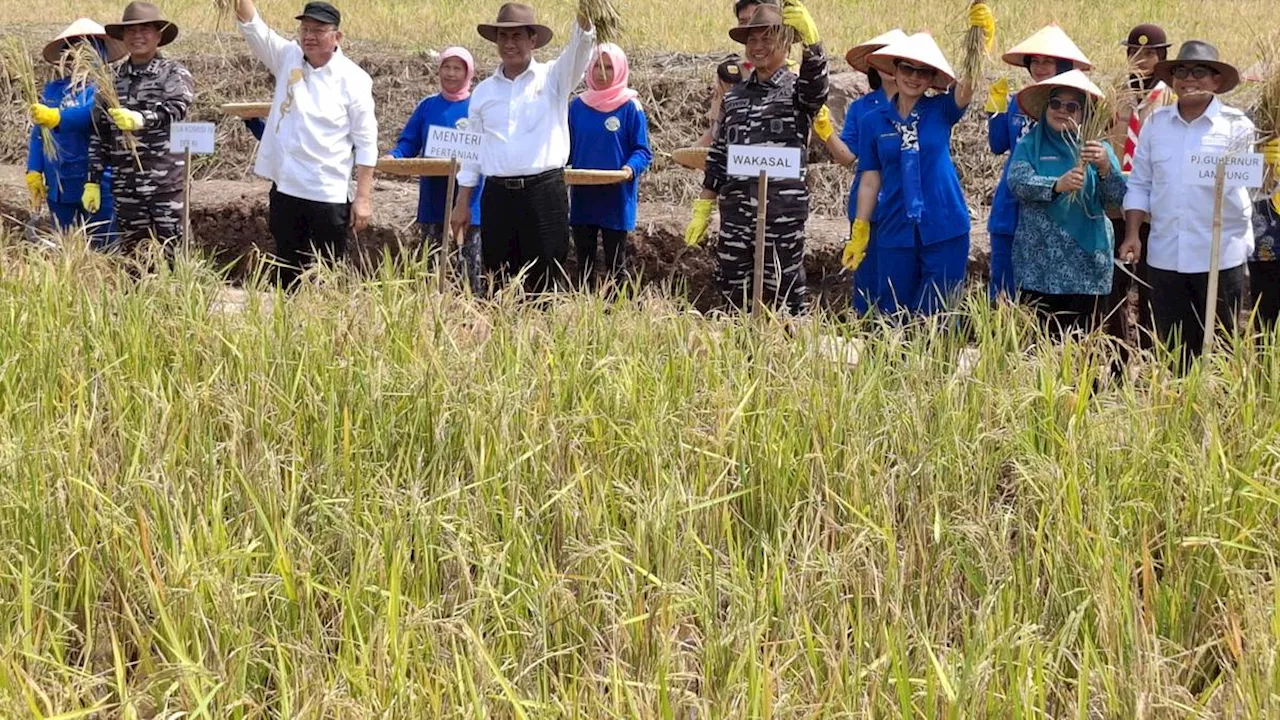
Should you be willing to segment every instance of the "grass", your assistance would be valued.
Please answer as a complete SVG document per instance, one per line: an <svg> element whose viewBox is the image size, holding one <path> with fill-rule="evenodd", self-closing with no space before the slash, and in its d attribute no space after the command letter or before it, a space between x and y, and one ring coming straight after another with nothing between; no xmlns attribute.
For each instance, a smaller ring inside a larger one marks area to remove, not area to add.
<svg viewBox="0 0 1280 720"><path fill-rule="evenodd" d="M1280 682L1280 352L1240 345L1179 380L1151 363L1132 384L1093 386L1106 364L1089 346L1040 343L1020 316L972 302L980 360L969 377L955 371L959 341L949 333L898 334L882 327L810 326L793 339L776 327L700 318L655 297L631 306L573 297L546 309L460 300L390 271L362 281L338 275L291 298L251 290L243 313L213 310L225 287L213 273L192 262L136 284L110 262L77 249L46 253L4 242L0 256L0 717L378 718L735 717L1107 718L1276 717ZM858 368L832 363L813 349L818 331L861 334L866 342Z"/></svg>
<svg viewBox="0 0 1280 720"><path fill-rule="evenodd" d="M1218 43L1226 59L1247 67L1254 59L1256 41L1267 29L1274 3L1269 0L1231 0L1211 6L1180 0L1141 0L1131 3L1100 3L1093 0L1066 0L1054 3L999 2L992 4L999 26L996 53L1056 20L1094 61L1115 52L1131 26L1143 22L1160 22L1175 42L1193 37ZM476 49L484 43L475 32L475 23L493 20L503 0L400 2L393 0L365 0L340 4L347 36L359 40L374 40L417 48L462 44ZM808 4L833 57L842 56L845 49L897 25L909 31L930 29L954 65L959 60L967 7L955 0L923 0L915 4L889 0L812 0ZM625 28L620 44L627 50L643 49L694 52L719 52L737 47L726 35L733 20L731 0L691 0L679 3L614 0ZM4 1L6 23L12 25L42 25L67 22L83 14L104 22L119 18L120 4L103 0L52 0L38 5ZM202 0L170 0L163 5L168 17L181 26L184 35L175 47L180 51L202 31L235 32L225 3ZM534 3L543 22L556 30L555 48L564 43L576 10L578 0L552 0ZM276 28L292 29L296 3L261 3L264 15Z"/></svg>

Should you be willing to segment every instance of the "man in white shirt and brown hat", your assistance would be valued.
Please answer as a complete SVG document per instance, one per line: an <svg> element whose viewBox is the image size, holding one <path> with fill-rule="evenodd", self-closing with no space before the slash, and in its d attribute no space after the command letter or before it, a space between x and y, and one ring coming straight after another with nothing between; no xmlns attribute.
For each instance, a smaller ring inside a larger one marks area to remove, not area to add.
<svg viewBox="0 0 1280 720"><path fill-rule="evenodd" d="M258 14L253 0L236 0L236 11L240 29L254 54L275 76L275 92L255 165L255 173L273 181L269 203L269 224L280 266L279 280L283 286L293 287L302 269L314 262L317 254L334 259L344 255L349 231L361 232L371 220L373 173L377 160L377 124L370 76L342 53L341 13L327 2L308 2L300 15L296 42L286 39L269 28ZM350 185L354 166L356 186L353 198Z"/></svg>
<svg viewBox="0 0 1280 720"><path fill-rule="evenodd" d="M544 64L533 59L534 51L546 45L554 37L551 29L538 23L533 8L515 2L501 6L495 22L477 25L478 34L496 44L501 63L495 72L476 87L471 96L467 130L484 134L480 163L464 163L458 175L459 190L451 217L451 228L456 235L470 225L470 197L481 176L485 178L481 202L482 261L485 271L502 279L527 268L526 288L537 293L565 284L563 266L569 247L568 200L563 171L569 156L568 101L583 76L593 51L595 34L589 18L580 12L568 44L556 60Z"/></svg>
<svg viewBox="0 0 1280 720"><path fill-rule="evenodd" d="M1154 70L1156 78L1172 86L1177 104L1157 110L1145 123L1137 145L1124 204L1126 219L1124 241L1117 253L1122 260L1133 262L1143 250L1140 229L1149 214L1151 227L1147 255L1152 313L1157 336L1168 345L1181 344L1184 364L1200 352L1204 336L1203 314L1206 304L1214 223L1215 187L1195 182L1185 167L1191 153L1231 154L1251 152L1257 139L1254 125L1241 110L1226 106L1218 97L1239 85L1239 70L1220 60L1216 47L1194 39L1183 44L1176 59L1159 62ZM1252 204L1247 187L1227 188L1223 203L1216 320L1225 332L1235 329L1235 318L1246 296L1245 264L1253 249Z"/></svg>

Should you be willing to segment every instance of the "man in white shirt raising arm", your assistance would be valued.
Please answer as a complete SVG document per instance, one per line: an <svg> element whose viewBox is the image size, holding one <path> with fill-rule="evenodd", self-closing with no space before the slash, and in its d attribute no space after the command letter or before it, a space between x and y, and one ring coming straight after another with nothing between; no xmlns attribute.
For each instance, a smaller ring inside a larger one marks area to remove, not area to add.
<svg viewBox="0 0 1280 720"><path fill-rule="evenodd" d="M293 287L302 269L313 262L317 253L335 259L344 255L349 230L362 231L372 216L371 198L373 172L377 159L377 129L370 76L341 52L340 12L327 2L308 2L298 19L298 42L289 41L270 29L258 15L253 0L236 0L236 11L240 28L255 56L266 65L275 77L274 97L254 167L255 173L273 181L269 201L269 227L276 246L275 254L281 264L279 279L284 286ZM354 203L349 192L354 163L356 178Z"/></svg>
<svg viewBox="0 0 1280 720"><path fill-rule="evenodd" d="M1152 314L1158 338L1170 348L1180 342L1184 366L1201 351L1204 335L1203 314L1206 302L1213 230L1215 187L1194 182L1193 172L1185 169L1189 157L1194 153L1235 154L1252 152L1256 128L1242 111L1224 105L1217 96L1238 86L1238 69L1220 60L1215 47L1197 40L1183 43L1176 59L1161 61L1154 70L1156 78L1172 85L1178 103L1159 109L1149 119L1140 136L1124 204L1126 219L1124 241L1118 251L1119 257L1131 263L1141 252L1140 228L1149 212L1151 227L1147 252ZM1217 322L1224 331L1234 331L1236 315L1246 295L1245 264L1254 246L1249 191L1243 187L1227 188L1223 204Z"/></svg>
<svg viewBox="0 0 1280 720"><path fill-rule="evenodd" d="M563 266L569 246L568 201L563 169L569 158L568 100L585 72L594 46L594 28L581 10L568 45L553 63L541 63L533 60L533 51L549 43L553 31L537 22L532 7L510 2L500 8L496 22L477 26L480 36L495 43L501 60L500 68L476 87L471 97L467 129L485 135L479 164L464 164L458 176L459 190L451 216L451 228L456 236L470 224L470 200L480 176L486 177L481 200L482 259L485 271L496 275L499 281L527 267L526 286L531 292L542 292L564 284Z"/></svg>

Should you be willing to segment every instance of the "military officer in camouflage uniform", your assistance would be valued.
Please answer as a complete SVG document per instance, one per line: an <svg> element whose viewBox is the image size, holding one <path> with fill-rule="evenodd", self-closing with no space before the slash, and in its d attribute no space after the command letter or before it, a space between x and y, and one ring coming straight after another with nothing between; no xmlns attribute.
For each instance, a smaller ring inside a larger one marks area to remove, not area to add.
<svg viewBox="0 0 1280 720"><path fill-rule="evenodd" d="M724 115L707 160L703 192L694 205L693 218L685 235L688 245L700 242L707 229L714 200L718 197L721 219L717 248L716 282L730 304L739 308L746 305L751 294L757 202L757 180L727 176L727 149L729 145L765 145L806 149L812 121L824 105L828 95L828 64L812 17L798 0L788 0L780 11L775 5L758 5L749 24L732 29L729 36L743 44L754 69L745 81L729 89L724 100ZM765 242L765 267L763 296L768 304L796 313L803 312L807 293L803 266L804 228L809 209L809 195L804 179L769 181ZM785 66L790 41L800 40L805 45L798 75Z"/></svg>
<svg viewBox="0 0 1280 720"><path fill-rule="evenodd" d="M716 67L716 79L712 87L709 110L707 116L709 123L708 129L698 141L696 146L709 147L714 140L722 114L723 99L728 90L743 80L745 76L751 69L751 63L745 62L738 54L731 54ZM775 4L775 0L735 0L733 8L739 26L746 25L750 20L757 6L764 4Z"/></svg>
<svg viewBox="0 0 1280 720"><path fill-rule="evenodd" d="M166 242L182 235L184 159L168 152L170 124L183 121L194 98L194 79L182 65L160 54L157 49L172 42L178 35L177 26L164 20L158 6L141 1L128 4L119 23L105 26L107 34L124 42L131 56L116 69L115 84L121 107L115 108L96 107L94 115L95 134L90 143L88 181L81 201L91 213L100 201L101 190L98 183L106 168L112 169L112 188L116 203L116 220L121 250L132 250L139 242L150 237Z"/></svg>

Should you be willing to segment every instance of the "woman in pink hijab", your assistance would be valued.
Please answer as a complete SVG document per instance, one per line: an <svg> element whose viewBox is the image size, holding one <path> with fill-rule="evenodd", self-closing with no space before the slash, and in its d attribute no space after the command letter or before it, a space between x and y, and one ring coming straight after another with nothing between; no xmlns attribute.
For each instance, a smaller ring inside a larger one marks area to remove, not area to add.
<svg viewBox="0 0 1280 720"><path fill-rule="evenodd" d="M570 164L574 169L626 170L630 177L620 185L572 186L570 196L570 223L576 247L580 286L594 288L597 244L602 237L607 265L615 290L627 281L625 259L627 234L635 229L639 177L649 166L652 156L649 148L647 119L635 91L628 87L629 68L625 53L617 45L606 43L598 46L588 66L586 81L588 89L571 102L569 114L571 142Z"/></svg>
<svg viewBox="0 0 1280 720"><path fill-rule="evenodd" d="M437 126L464 129L467 123L474 64L471 54L462 47L450 47L440 54L438 76L441 91L422 100L415 109L389 156L396 158L418 158L426 146L430 127ZM420 183L417 217L424 245L434 254L439 254L448 224L448 209L454 204L451 197L446 204L447 180L442 177L422 177ZM472 194L471 225L463 236L458 270L466 274L473 292L481 293L482 272L480 254L480 191Z"/></svg>

